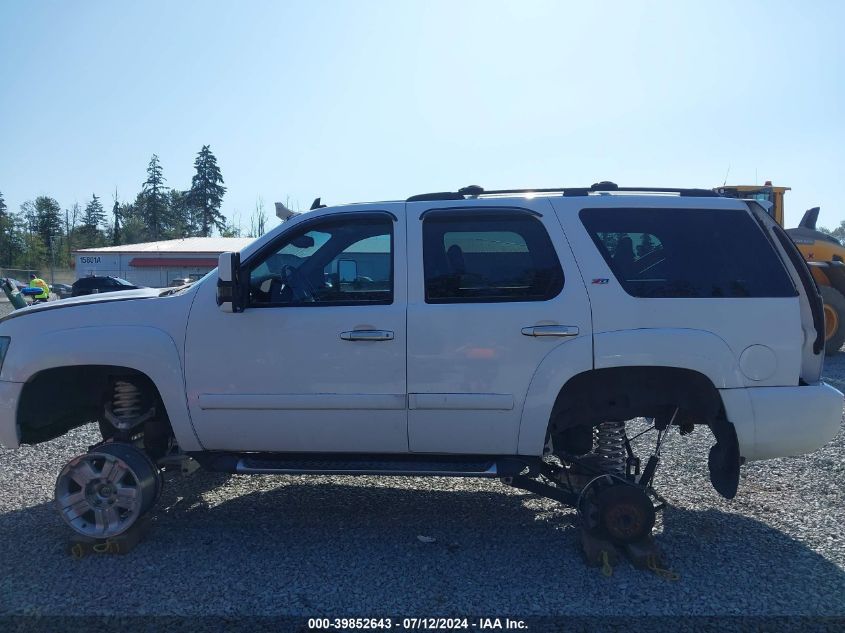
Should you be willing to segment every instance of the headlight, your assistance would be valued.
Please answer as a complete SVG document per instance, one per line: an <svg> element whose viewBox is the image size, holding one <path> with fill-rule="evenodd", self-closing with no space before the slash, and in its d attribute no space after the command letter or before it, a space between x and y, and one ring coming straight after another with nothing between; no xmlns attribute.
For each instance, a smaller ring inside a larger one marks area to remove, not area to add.
<svg viewBox="0 0 845 633"><path fill-rule="evenodd" d="M3 362L9 346L10 342L10 337L0 337L0 371L2 371Z"/></svg>

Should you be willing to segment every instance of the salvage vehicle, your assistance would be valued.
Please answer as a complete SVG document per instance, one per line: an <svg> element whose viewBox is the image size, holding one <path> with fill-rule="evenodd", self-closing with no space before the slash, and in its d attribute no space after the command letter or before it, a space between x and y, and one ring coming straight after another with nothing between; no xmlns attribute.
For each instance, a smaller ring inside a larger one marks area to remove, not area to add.
<svg viewBox="0 0 845 633"><path fill-rule="evenodd" d="M140 288L121 278L109 276L92 276L78 278L71 286L71 296L74 297L102 293L132 290Z"/></svg>
<svg viewBox="0 0 845 633"><path fill-rule="evenodd" d="M76 298L16 311L0 321L0 442L8 448L44 442L97 419L104 440L68 462L57 478L54 502L63 520L79 534L105 539L124 533L154 506L162 488L161 468L196 463L211 471L246 474L333 474L491 477L577 508L586 529L621 544L649 536L660 500L651 485L667 433L710 432L715 440L708 458L710 481L725 498L736 495L742 463L810 452L830 441L840 428L843 394L821 381L825 327L820 293L799 251L760 201L727 198L705 189L625 188L604 182L581 188L486 191L479 187L413 196L406 200L327 207L316 202L309 212L295 215L239 252L221 254L218 268L192 285L164 290L145 289ZM628 420L645 418L655 438L653 452L643 461L633 452ZM51 353L32 354L32 340ZM45 404L42 393L61 394Z"/></svg>
<svg viewBox="0 0 845 633"><path fill-rule="evenodd" d="M50 291L57 296L58 299L63 299L72 296L72 286L68 284L60 283L55 283L50 285Z"/></svg>

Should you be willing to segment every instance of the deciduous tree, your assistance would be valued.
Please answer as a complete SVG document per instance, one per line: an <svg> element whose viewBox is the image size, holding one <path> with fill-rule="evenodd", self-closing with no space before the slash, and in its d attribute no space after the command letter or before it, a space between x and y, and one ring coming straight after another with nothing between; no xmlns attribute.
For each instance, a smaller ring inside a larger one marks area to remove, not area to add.
<svg viewBox="0 0 845 633"><path fill-rule="evenodd" d="M59 203L53 198L46 196L40 196L35 199L30 217L32 224L32 230L39 235L43 244L49 244L51 239L62 232L61 211Z"/></svg>

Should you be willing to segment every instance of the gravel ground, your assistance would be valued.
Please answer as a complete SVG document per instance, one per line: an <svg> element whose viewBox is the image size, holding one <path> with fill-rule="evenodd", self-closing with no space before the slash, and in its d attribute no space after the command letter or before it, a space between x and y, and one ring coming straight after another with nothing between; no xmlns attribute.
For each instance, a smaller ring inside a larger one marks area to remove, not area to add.
<svg viewBox="0 0 845 633"><path fill-rule="evenodd" d="M659 518L655 536L681 578L673 583L621 562L610 579L581 563L573 512L551 501L507 488L496 481L444 478L228 476L199 472L190 477L169 477L147 541L127 555L90 557L77 561L65 553L69 532L51 506L54 479L63 463L98 438L90 425L49 443L14 451L0 449L0 614L83 615L101 614L256 615L552 615L845 615L845 428L833 442L812 455L745 465L738 497L729 502L721 498L710 487L705 466L710 434L700 430L683 439L673 432L665 445L657 487L670 503ZM825 377L840 389L845 388L845 354L828 360ZM421 543L420 534L437 540Z"/></svg>

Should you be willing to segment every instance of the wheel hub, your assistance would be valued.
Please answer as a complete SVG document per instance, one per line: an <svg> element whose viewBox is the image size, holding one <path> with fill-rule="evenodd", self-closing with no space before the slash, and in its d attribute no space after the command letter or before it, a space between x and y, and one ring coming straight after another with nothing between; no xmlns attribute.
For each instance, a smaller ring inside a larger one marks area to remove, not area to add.
<svg viewBox="0 0 845 633"><path fill-rule="evenodd" d="M631 504L619 504L606 510L605 519L605 526L611 537L616 540L625 541L629 540L642 533L644 525L646 521L644 514L641 509Z"/></svg>
<svg viewBox="0 0 845 633"><path fill-rule="evenodd" d="M113 504L117 501L118 487L107 483L103 483L99 481L95 481L87 486L86 497L92 506L99 506L105 504Z"/></svg>
<svg viewBox="0 0 845 633"><path fill-rule="evenodd" d="M619 543L631 543L642 539L649 535L654 525L656 516L653 504L645 492L639 488L623 484L611 486L600 491L595 500L597 515L597 526L613 541Z"/></svg>

